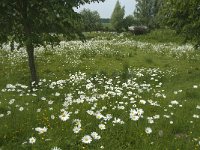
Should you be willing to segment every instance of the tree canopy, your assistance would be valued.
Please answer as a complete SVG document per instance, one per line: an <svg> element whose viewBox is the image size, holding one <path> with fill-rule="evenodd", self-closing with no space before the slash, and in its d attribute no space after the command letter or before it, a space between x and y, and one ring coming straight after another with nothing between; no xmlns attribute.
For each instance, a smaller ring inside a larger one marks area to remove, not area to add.
<svg viewBox="0 0 200 150"><path fill-rule="evenodd" d="M141 25L145 25L149 27L153 27L157 26L157 22L156 19L157 19L156 17L159 11L159 9L161 5L162 0L136 0L136 8L134 12L134 17L136 18L137 22L141 24Z"/></svg>
<svg viewBox="0 0 200 150"><path fill-rule="evenodd" d="M16 41L24 44L27 39L27 36L31 37L33 43L40 44L45 41L54 42L51 40L57 37L53 33L66 33L63 35L71 36L78 32L76 26L76 21L79 17L78 13L74 12L74 8L82 4L89 3L95 1L99 2L105 0L52 0L46 1L42 0L28 0L30 1L22 0L0 0L0 28L1 26L0 33L0 41L4 42L9 40L8 37L13 36Z"/></svg>
<svg viewBox="0 0 200 150"><path fill-rule="evenodd" d="M98 30L100 29L102 25L101 23L101 19L99 13L96 11L92 11L88 9L83 9L80 13L82 17L83 21L82 20L84 31L91 31Z"/></svg>
<svg viewBox="0 0 200 150"><path fill-rule="evenodd" d="M178 34L179 33L182 34L185 36L186 40L192 40L196 43L196 47L199 47L200 45L200 1L198 0L190 0L186 1L178 0L167 0L163 2L163 4L162 9L160 13L161 19L163 24L168 26L171 28L176 30Z"/></svg>
<svg viewBox="0 0 200 150"><path fill-rule="evenodd" d="M137 25L137 24L133 15L130 15L125 17L123 23L123 27L126 29L124 30L128 30L128 27L135 25Z"/></svg>
<svg viewBox="0 0 200 150"><path fill-rule="evenodd" d="M75 35L81 36L81 33L77 27L77 22L80 18L80 15L74 11L74 8L86 3L105 1L103 0L47 0L49 1L43 0L1 0L0 3L0 43L3 43L11 40L11 39L19 43L23 46L25 46L28 54L30 73L31 71L31 80L37 83L37 77L34 58L34 46L49 43L54 43L59 41L58 35L61 34L67 37L72 37Z"/></svg>
<svg viewBox="0 0 200 150"><path fill-rule="evenodd" d="M125 10L123 6L122 8L119 2L120 1L117 1L111 17L111 24L114 29L119 32L122 30L123 26L123 20L125 12Z"/></svg>

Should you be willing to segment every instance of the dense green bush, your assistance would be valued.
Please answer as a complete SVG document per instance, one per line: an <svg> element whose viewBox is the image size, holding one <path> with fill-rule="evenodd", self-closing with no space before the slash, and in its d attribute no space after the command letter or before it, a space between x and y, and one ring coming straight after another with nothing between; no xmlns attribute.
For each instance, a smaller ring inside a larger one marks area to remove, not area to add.
<svg viewBox="0 0 200 150"><path fill-rule="evenodd" d="M191 0L187 1L177 0L166 0L163 4L163 6L160 13L160 17L161 21L163 24L168 26L177 31L177 33L183 34L185 36L186 40L191 40L194 42L195 42L196 47L199 47L200 45L200 1L198 0Z"/></svg>
<svg viewBox="0 0 200 150"><path fill-rule="evenodd" d="M92 11L88 9L83 9L80 13L82 17L82 27L84 31L94 31L101 30L102 26L102 25L99 13L96 11Z"/></svg>

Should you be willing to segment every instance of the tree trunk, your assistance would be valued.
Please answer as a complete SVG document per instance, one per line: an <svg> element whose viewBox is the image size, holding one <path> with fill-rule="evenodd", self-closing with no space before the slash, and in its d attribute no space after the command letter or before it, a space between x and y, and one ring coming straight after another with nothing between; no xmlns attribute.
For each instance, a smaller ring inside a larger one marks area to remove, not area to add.
<svg viewBox="0 0 200 150"><path fill-rule="evenodd" d="M35 60L34 55L34 48L33 44L28 42L26 45L26 49L28 56L28 62L30 71L31 79L31 87L36 86L38 83L38 78L36 70Z"/></svg>
<svg viewBox="0 0 200 150"><path fill-rule="evenodd" d="M14 50L14 40L12 40L10 44L10 47L12 53Z"/></svg>
<svg viewBox="0 0 200 150"><path fill-rule="evenodd" d="M32 87L34 87L38 85L38 79L36 70L34 54L34 48L32 36L32 25L30 21L31 19L29 15L28 16L29 12L28 12L30 9L30 2L26 0L23 0L21 4L21 12L23 19L24 34L26 39L24 42L25 42L26 49L28 56L28 63L30 71L31 82L30 86L32 90Z"/></svg>

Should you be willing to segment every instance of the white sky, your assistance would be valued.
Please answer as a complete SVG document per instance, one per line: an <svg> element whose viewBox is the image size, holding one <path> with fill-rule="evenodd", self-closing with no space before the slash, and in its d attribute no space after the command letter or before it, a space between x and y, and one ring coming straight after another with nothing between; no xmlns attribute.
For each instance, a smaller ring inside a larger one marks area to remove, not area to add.
<svg viewBox="0 0 200 150"><path fill-rule="evenodd" d="M92 10L98 11L102 19L103 18L110 18L115 6L115 5L117 1L118 0L105 0L105 1L103 4L102 2L98 3L97 2L95 3L87 4L82 6L77 10L78 12L85 8ZM130 15L132 15L134 11L136 2L134 1L136 0L119 0L121 5L121 6L125 6L125 16Z"/></svg>

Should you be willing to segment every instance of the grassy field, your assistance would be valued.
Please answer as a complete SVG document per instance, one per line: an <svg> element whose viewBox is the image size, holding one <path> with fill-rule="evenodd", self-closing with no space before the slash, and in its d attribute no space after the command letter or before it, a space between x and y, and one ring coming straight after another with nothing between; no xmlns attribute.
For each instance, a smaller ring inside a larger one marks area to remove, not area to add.
<svg viewBox="0 0 200 150"><path fill-rule="evenodd" d="M178 149L183 150L200 149L200 53L189 44L183 44L181 37L176 36L174 32L166 30L158 30L146 35L138 36L133 36L129 34L105 33L96 32L92 33L87 33L88 41L84 43L77 41L61 42L59 46L54 47L48 46L46 48L40 47L36 48L37 67L40 79L38 88L33 89L33 93L29 89L29 71L27 65L27 57L24 49L17 50L10 52L5 44L0 53L0 150L7 150L77 150L82 149L97 150L99 149L112 150L173 150Z"/></svg>

